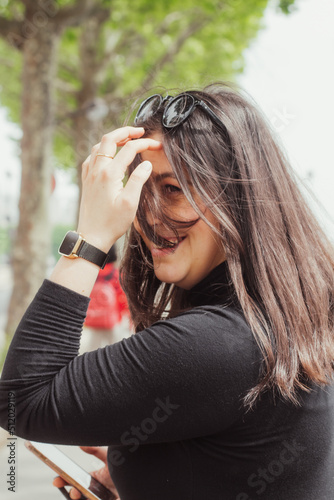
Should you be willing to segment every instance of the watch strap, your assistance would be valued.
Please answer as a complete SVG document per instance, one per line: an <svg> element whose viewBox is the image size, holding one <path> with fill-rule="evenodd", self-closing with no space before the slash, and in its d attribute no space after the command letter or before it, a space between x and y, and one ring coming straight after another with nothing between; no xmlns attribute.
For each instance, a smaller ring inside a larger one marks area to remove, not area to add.
<svg viewBox="0 0 334 500"><path fill-rule="evenodd" d="M76 254L77 256L89 261L97 265L103 269L108 259L108 254L90 244L83 240Z"/></svg>
<svg viewBox="0 0 334 500"><path fill-rule="evenodd" d="M110 260L109 253L106 253L92 245L87 242L83 236L79 233L75 231L68 231L65 236L58 250L60 254L68 258L72 259L80 257L88 261L93 263L99 267L103 269L108 261Z"/></svg>

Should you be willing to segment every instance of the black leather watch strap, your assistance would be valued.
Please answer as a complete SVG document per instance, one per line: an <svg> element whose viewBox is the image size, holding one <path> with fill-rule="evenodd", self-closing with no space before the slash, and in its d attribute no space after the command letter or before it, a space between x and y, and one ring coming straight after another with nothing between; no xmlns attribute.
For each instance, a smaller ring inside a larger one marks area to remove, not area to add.
<svg viewBox="0 0 334 500"><path fill-rule="evenodd" d="M109 254L104 252L92 245L85 241L84 237L80 234L74 231L68 231L63 240L58 250L60 254L68 258L72 259L80 257L86 260L95 264L103 269L105 265L109 260Z"/></svg>
<svg viewBox="0 0 334 500"><path fill-rule="evenodd" d="M91 245L85 241L82 241L82 242L77 252L78 257L84 258L84 259L89 261L97 265L103 269L106 263L108 256L108 254Z"/></svg>

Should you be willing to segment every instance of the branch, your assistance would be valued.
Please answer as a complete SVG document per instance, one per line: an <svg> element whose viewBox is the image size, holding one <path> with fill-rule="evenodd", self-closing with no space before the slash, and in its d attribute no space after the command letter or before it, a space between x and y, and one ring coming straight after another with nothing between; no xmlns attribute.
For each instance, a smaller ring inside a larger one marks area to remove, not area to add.
<svg viewBox="0 0 334 500"><path fill-rule="evenodd" d="M56 78L55 82L55 86L56 90L60 91L64 93L75 95L77 93L77 89L73 84L63 80L60 78ZM1 59L0 62L1 64Z"/></svg>
<svg viewBox="0 0 334 500"><path fill-rule="evenodd" d="M57 116L55 123L57 125L62 125L65 121L69 119L73 120L75 118L82 115L86 115L87 111L89 111L92 107L92 102L88 102L87 105L81 107L74 110L65 110L65 106L61 108L62 114ZM60 107L58 104L58 112Z"/></svg>
<svg viewBox="0 0 334 500"><path fill-rule="evenodd" d="M63 60L60 64L59 62L59 70L68 73L69 75L73 75L74 74L76 70L75 67L65 63Z"/></svg>
<svg viewBox="0 0 334 500"><path fill-rule="evenodd" d="M189 25L187 29L183 31L162 57L155 62L146 78L143 82L140 89L139 94L144 92L151 87L157 75L166 64L170 63L179 51L188 38L198 31L200 31L207 23L212 20L208 18L204 18L204 19L196 21Z"/></svg>
<svg viewBox="0 0 334 500"><path fill-rule="evenodd" d="M100 59L99 66L99 74L103 76L114 60L116 55L124 53L124 49L128 50L130 54L127 58L127 64L130 64L130 58L135 56L135 51L139 51L138 57L142 57L142 51L140 51L140 47L142 46L142 38L140 34L132 29L128 29L123 31L115 42L113 46L107 50L105 52Z"/></svg>
<svg viewBox="0 0 334 500"><path fill-rule="evenodd" d="M181 12L179 11L175 11L177 12L172 12L166 16L156 31L156 36L161 37L165 34L168 33L168 29L169 31L171 25L177 21L180 21L183 17Z"/></svg>
<svg viewBox="0 0 334 500"><path fill-rule="evenodd" d="M24 38L22 35L22 31L23 21L14 20L10 20L0 16L0 36L4 39L11 45L15 48L22 49Z"/></svg>
<svg viewBox="0 0 334 500"><path fill-rule="evenodd" d="M110 10L102 7L102 6L99 2L95 2L91 0L77 0L73 6L65 7L58 11L54 17L53 22L57 24L60 28L72 26L78 26L82 24L86 19L92 16L104 17L105 18L110 15Z"/></svg>

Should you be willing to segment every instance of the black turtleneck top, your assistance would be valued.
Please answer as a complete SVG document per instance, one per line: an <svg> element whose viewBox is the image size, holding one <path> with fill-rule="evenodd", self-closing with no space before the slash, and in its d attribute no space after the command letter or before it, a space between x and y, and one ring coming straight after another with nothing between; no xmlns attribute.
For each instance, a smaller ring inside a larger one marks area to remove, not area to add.
<svg viewBox="0 0 334 500"><path fill-rule="evenodd" d="M248 325L234 298L228 282L227 266L224 262L190 291L191 309L175 318L161 321L127 339L99 350L78 355L81 332L89 299L47 280L43 284L21 321L8 353L0 386L0 424L8 428L8 401L15 399L16 434L28 439L61 444L109 446L108 460L110 472L122 500L247 500L254 499L289 500L328 500L334 498L333 387L313 387L311 393L301 393L301 405L297 406L265 393L252 411L246 411L241 398L257 383L261 367L261 355Z"/></svg>

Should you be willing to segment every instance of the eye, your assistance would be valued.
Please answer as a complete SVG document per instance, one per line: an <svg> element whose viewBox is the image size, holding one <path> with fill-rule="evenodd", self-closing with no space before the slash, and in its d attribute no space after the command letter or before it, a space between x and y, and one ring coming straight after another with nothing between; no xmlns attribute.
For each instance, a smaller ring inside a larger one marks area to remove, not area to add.
<svg viewBox="0 0 334 500"><path fill-rule="evenodd" d="M182 192L181 188L175 185L169 184L165 184L163 187L164 191L168 194L173 194L180 193Z"/></svg>

